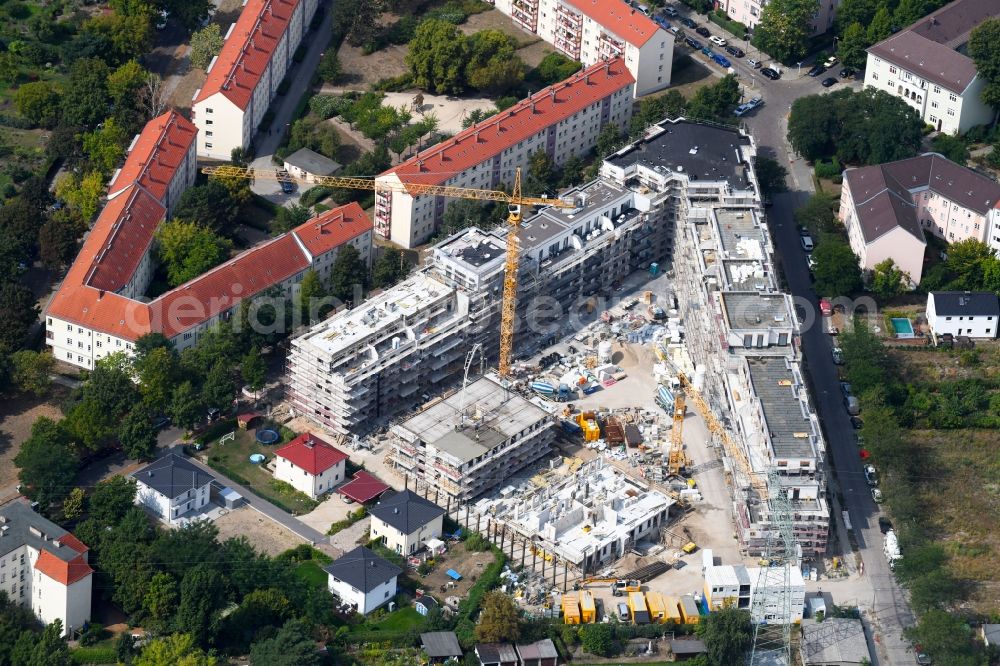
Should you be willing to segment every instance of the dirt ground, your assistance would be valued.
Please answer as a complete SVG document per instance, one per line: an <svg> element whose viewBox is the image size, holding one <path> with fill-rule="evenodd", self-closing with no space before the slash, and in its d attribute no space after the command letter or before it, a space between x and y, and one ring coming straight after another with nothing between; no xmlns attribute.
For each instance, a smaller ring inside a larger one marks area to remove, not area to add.
<svg viewBox="0 0 1000 666"><path fill-rule="evenodd" d="M514 39L520 47L522 47L542 41L540 37L527 32L516 26L510 18L494 9L469 16L465 23L458 27L467 36L483 30L492 29L501 31Z"/></svg>
<svg viewBox="0 0 1000 666"><path fill-rule="evenodd" d="M493 561L493 554L489 552L468 552L463 544L450 542L448 552L442 557L437 559L438 563L430 573L422 577L415 573L412 575L419 580L426 591L442 601L447 597L452 596L464 598L485 567ZM455 582L445 573L448 569L453 569L463 576L462 580ZM446 588L442 591L442 586Z"/></svg>
<svg viewBox="0 0 1000 666"><path fill-rule="evenodd" d="M44 401L36 398L20 398L4 401L0 406L0 500L7 496L6 487L17 483L17 469L13 461L22 444L30 434L32 424L41 416L57 419L62 418L63 414L57 405L66 395L69 390L54 384L49 399Z"/></svg>
<svg viewBox="0 0 1000 666"><path fill-rule="evenodd" d="M677 91L690 100L697 89L716 83L717 79L721 79L723 72L717 68L711 68L704 63L697 60L698 56L692 55L689 64L672 73L671 86L666 90ZM676 49L674 54L675 58L679 57L684 51Z"/></svg>
<svg viewBox="0 0 1000 666"><path fill-rule="evenodd" d="M404 61L408 48L404 46L392 45L371 55L365 55L361 47L353 47L345 41L337 53L343 70L350 78L348 87L359 90L367 90L369 86L384 78L388 78L400 76L408 70Z"/></svg>
<svg viewBox="0 0 1000 666"><path fill-rule="evenodd" d="M219 542L232 537L246 536L257 551L273 556L304 543L303 539L248 506L244 506L223 514L213 522L219 530Z"/></svg>

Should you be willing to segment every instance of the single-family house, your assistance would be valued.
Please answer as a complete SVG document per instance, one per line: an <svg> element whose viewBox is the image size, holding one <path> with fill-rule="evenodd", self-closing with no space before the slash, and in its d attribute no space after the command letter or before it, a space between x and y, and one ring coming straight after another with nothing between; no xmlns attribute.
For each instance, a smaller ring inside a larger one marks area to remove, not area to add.
<svg viewBox="0 0 1000 666"><path fill-rule="evenodd" d="M345 468L348 455L311 433L303 433L275 452L275 478L288 483L298 490L315 499L324 494L332 491L334 487L345 479L346 473Z"/></svg>
<svg viewBox="0 0 1000 666"><path fill-rule="evenodd" d="M521 666L557 666L559 655L553 642L549 639L543 639L534 643L526 644L517 644L515 648L521 661Z"/></svg>
<svg viewBox="0 0 1000 666"><path fill-rule="evenodd" d="M460 647L456 634L449 631L441 632L427 632L421 634L421 641L423 650L428 656L433 664L437 664L442 663L450 659L461 659L463 653Z"/></svg>
<svg viewBox="0 0 1000 666"><path fill-rule="evenodd" d="M334 175L342 168L340 164L308 148L301 148L284 159L284 168L293 177L315 183L321 177Z"/></svg>
<svg viewBox="0 0 1000 666"><path fill-rule="evenodd" d="M861 621L857 619L845 618L827 618L820 622L807 619L801 623L801 653L803 666L858 666L871 663L871 657Z"/></svg>
<svg viewBox="0 0 1000 666"><path fill-rule="evenodd" d="M344 602L354 606L357 612L366 615L391 600L396 593L398 576L403 570L384 559L368 548L360 546L342 556L324 568L328 575L328 586L330 591Z"/></svg>
<svg viewBox="0 0 1000 666"><path fill-rule="evenodd" d="M934 335L939 336L946 334L967 336L973 338L985 338L992 339L997 337L1000 318L1000 299L995 292L942 291L929 293L926 308L927 321Z"/></svg>
<svg viewBox="0 0 1000 666"><path fill-rule="evenodd" d="M514 645L499 643L490 643L488 644L479 644L475 645L474 650L475 654L479 661L480 666L520 666L519 658Z"/></svg>
<svg viewBox="0 0 1000 666"><path fill-rule="evenodd" d="M210 488L213 477L193 463L174 453L171 453L130 474L137 486L135 502L150 511L161 521L171 526L183 522L192 515L197 513L210 503Z"/></svg>
<svg viewBox="0 0 1000 666"><path fill-rule="evenodd" d="M409 555L421 549L426 541L442 536L444 509L409 490L404 490L380 501L368 511L371 516L371 538L381 538L384 545L400 554Z"/></svg>

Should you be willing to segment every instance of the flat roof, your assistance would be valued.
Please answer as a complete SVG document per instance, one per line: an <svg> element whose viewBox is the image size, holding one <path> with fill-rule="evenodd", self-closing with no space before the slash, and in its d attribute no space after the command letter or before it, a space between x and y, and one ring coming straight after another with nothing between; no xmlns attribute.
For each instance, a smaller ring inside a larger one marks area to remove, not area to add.
<svg viewBox="0 0 1000 666"><path fill-rule="evenodd" d="M767 273L765 265L762 261L738 259L723 259L722 264L728 287L735 291L763 291L771 285L771 280Z"/></svg>
<svg viewBox="0 0 1000 666"><path fill-rule="evenodd" d="M808 458L816 454L811 440L813 431L806 403L795 393L802 387L796 386L794 377L784 358L754 357L748 359L748 370L754 393L760 401L775 457Z"/></svg>
<svg viewBox="0 0 1000 666"><path fill-rule="evenodd" d="M785 293L768 294L756 292L739 292L725 291L720 293L720 298L731 330L767 330L774 327L785 327L793 325Z"/></svg>
<svg viewBox="0 0 1000 666"><path fill-rule="evenodd" d="M859 619L826 617L821 623L806 619L801 623L801 653L805 666L836 663L849 664L860 664L865 660L871 659L862 623Z"/></svg>
<svg viewBox="0 0 1000 666"><path fill-rule="evenodd" d="M765 231L758 223L755 214L748 209L744 210L715 208L714 211L718 236L721 243L724 258L743 259L764 259L765 245Z"/></svg>

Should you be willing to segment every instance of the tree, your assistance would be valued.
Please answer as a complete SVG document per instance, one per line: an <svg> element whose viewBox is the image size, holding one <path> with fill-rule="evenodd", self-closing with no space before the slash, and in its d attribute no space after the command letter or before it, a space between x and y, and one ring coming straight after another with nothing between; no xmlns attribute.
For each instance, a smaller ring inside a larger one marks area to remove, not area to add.
<svg viewBox="0 0 1000 666"><path fill-rule="evenodd" d="M191 634L174 634L163 638L157 638L149 642L143 649L140 655L132 662L134 666L216 666L217 662L216 658L205 654L200 648L196 647L195 640Z"/></svg>
<svg viewBox="0 0 1000 666"><path fill-rule="evenodd" d="M33 631L25 631L21 633L12 651L11 665L16 666L70 666L75 662L71 659L68 646L62 637L62 622L59 618L52 623L46 626L40 634Z"/></svg>
<svg viewBox="0 0 1000 666"><path fill-rule="evenodd" d="M199 224L178 219L174 219L160 225L156 233L160 260L165 264L169 283L172 287L181 284L198 276L229 258L231 243L208 228Z"/></svg>
<svg viewBox="0 0 1000 666"><path fill-rule="evenodd" d="M938 662L953 663L955 658L971 653L971 640L970 631L964 620L957 614L945 610L933 609L923 614L918 624L911 631L912 637L917 640L927 653Z"/></svg>
<svg viewBox="0 0 1000 666"><path fill-rule="evenodd" d="M66 202L70 209L78 214L80 219L88 223L96 214L100 207L100 202L105 193L103 176L97 171L91 171L81 177L73 172L64 174L56 183L55 189L57 197Z"/></svg>
<svg viewBox="0 0 1000 666"><path fill-rule="evenodd" d="M53 127L58 120L61 110L61 92L52 84L45 81L36 81L20 85L14 95L14 102L19 114L26 119L43 127Z"/></svg>
<svg viewBox="0 0 1000 666"><path fill-rule="evenodd" d="M426 19L419 24L409 45L405 61L414 79L414 86L440 94L458 94L463 92L465 85L464 76L465 66L469 56L469 45L467 40L454 24L438 19Z"/></svg>
<svg viewBox="0 0 1000 666"><path fill-rule="evenodd" d="M492 95L502 94L522 81L524 74L524 63L516 56L514 40L500 30L488 29L477 32L468 38L468 58L465 64L465 79L468 85Z"/></svg>
<svg viewBox="0 0 1000 666"><path fill-rule="evenodd" d="M139 393L133 381L131 361L123 351L98 360L82 390L83 402L94 401L115 423L131 410L139 397Z"/></svg>
<svg viewBox="0 0 1000 666"><path fill-rule="evenodd" d="M220 179L210 178L206 184L188 188L181 197L174 212L174 217L196 222L206 226L217 233L225 233L230 230L239 213L240 203L233 199L233 192ZM241 179L242 184L246 184L245 179Z"/></svg>
<svg viewBox="0 0 1000 666"><path fill-rule="evenodd" d="M202 390L202 399L205 405L221 409L229 405L236 396L233 382L226 364L222 362L217 362L211 368L207 374Z"/></svg>
<svg viewBox="0 0 1000 666"><path fill-rule="evenodd" d="M687 112L691 117L709 120L722 120L731 116L733 111L740 101L740 88L736 76L728 75L715 84L698 89L688 105Z"/></svg>
<svg viewBox="0 0 1000 666"><path fill-rule="evenodd" d="M150 579L150 584L143 601L143 610L148 617L147 622L154 631L164 631L170 626L171 620L176 609L178 596L176 582L170 574L163 572L158 572Z"/></svg>
<svg viewBox="0 0 1000 666"><path fill-rule="evenodd" d="M405 260L402 252L395 248L390 247L384 249L375 263L373 270L373 283L376 287L385 288L392 286L406 277L410 269L409 265Z"/></svg>
<svg viewBox="0 0 1000 666"><path fill-rule="evenodd" d="M208 564L201 563L189 568L182 580L180 588L180 600L176 615L176 625L189 631L198 644L204 643L214 630L217 612L225 600L223 593L223 581L215 569Z"/></svg>
<svg viewBox="0 0 1000 666"><path fill-rule="evenodd" d="M175 19L188 31L192 31L208 19L212 8L212 0L158 0L157 5L168 12L171 18Z"/></svg>
<svg viewBox="0 0 1000 666"><path fill-rule="evenodd" d="M336 298L343 302L354 301L355 291L361 292L366 284L368 275L367 268L361 259L358 250L352 245L344 245L339 251L331 268L330 281L330 293Z"/></svg>
<svg viewBox="0 0 1000 666"><path fill-rule="evenodd" d="M984 20L971 32L968 45L968 51L976 65L977 72L986 80L987 84L982 93L982 98L985 103L995 108L1000 108L1000 18L992 17Z"/></svg>
<svg viewBox="0 0 1000 666"><path fill-rule="evenodd" d="M70 489L66 482L75 477L77 462L76 457L69 447L69 436L62 424L45 417L39 417L32 426L31 433L13 460L20 470L18 477L23 487L23 493L31 499L38 502L44 510L67 495Z"/></svg>
<svg viewBox="0 0 1000 666"><path fill-rule="evenodd" d="M298 298L298 306L302 315L304 323L308 324L317 319L323 318L318 300L326 298L326 292L319 275L315 270L310 269L305 274L302 281L299 285Z"/></svg>
<svg viewBox="0 0 1000 666"><path fill-rule="evenodd" d="M903 293L911 279L908 274L897 267L892 259L889 258L875 265L872 276L872 283L871 288L876 297L883 301L888 300Z"/></svg>
<svg viewBox="0 0 1000 666"><path fill-rule="evenodd" d="M258 641L252 644L249 657L252 666L319 666L321 661L308 627L304 621L299 619L294 619L289 621L271 638Z"/></svg>
<svg viewBox="0 0 1000 666"><path fill-rule="evenodd" d="M72 63L62 105L62 116L70 124L93 128L106 117L111 102L107 89L107 80L110 73L108 65L102 60L94 58L83 58Z"/></svg>
<svg viewBox="0 0 1000 666"><path fill-rule="evenodd" d="M489 642L514 642L519 639L521 630L520 621L520 611L508 595L498 590L494 590L487 593L483 600L483 609L475 628L475 636L478 641Z"/></svg>
<svg viewBox="0 0 1000 666"><path fill-rule="evenodd" d="M755 168L758 181L762 193L765 197L769 197L776 193L786 191L787 189L786 179L788 174L787 169L776 160L769 157L758 157L756 161Z"/></svg>
<svg viewBox="0 0 1000 666"><path fill-rule="evenodd" d="M253 347L244 357L241 364L241 373L244 380L255 393L264 387L266 379L266 368L263 360L257 347Z"/></svg>
<svg viewBox="0 0 1000 666"><path fill-rule="evenodd" d="M341 82L344 76L343 69L338 57L336 49L328 48L322 57L316 70L322 81L332 84L336 84Z"/></svg>
<svg viewBox="0 0 1000 666"><path fill-rule="evenodd" d="M945 3L934 0L899 0L893 15L895 26L908 26L925 16Z"/></svg>
<svg viewBox="0 0 1000 666"><path fill-rule="evenodd" d="M381 28L379 20L384 9L384 0L356 0L334 4L333 10L333 30L336 36L333 42L338 44L341 39L346 38L349 44L356 47L372 43Z"/></svg>
<svg viewBox="0 0 1000 666"><path fill-rule="evenodd" d="M109 74L106 82L108 94L115 107L126 106L133 106L136 98L144 87L150 73L140 65L136 59L131 59Z"/></svg>
<svg viewBox="0 0 1000 666"><path fill-rule="evenodd" d="M4 313L0 320L0 346L10 349L18 349L23 345L32 326L38 321L39 309L35 298L28 288L14 282L3 282L0 286L0 312Z"/></svg>
<svg viewBox="0 0 1000 666"><path fill-rule="evenodd" d="M609 656L613 653L615 644L614 636L614 632L611 626L607 624L587 624L580 628L580 636L582 645L584 652L600 656Z"/></svg>
<svg viewBox="0 0 1000 666"><path fill-rule="evenodd" d="M148 408L138 407L130 412L127 417L123 420L119 429L118 436L124 452L129 459L138 460L145 460L152 457L157 445L156 431L153 425L151 412Z"/></svg>
<svg viewBox="0 0 1000 666"><path fill-rule="evenodd" d="M703 624L699 624L699 632L708 650L708 662L714 664L735 664L744 662L747 651L752 644L753 634L750 613L745 610L729 607L711 613Z"/></svg>
<svg viewBox="0 0 1000 666"><path fill-rule="evenodd" d="M881 4L868 25L867 30L867 40L869 44L874 44L886 38L892 33L893 23L891 14L888 8L885 4Z"/></svg>
<svg viewBox="0 0 1000 666"><path fill-rule="evenodd" d="M191 65L199 69L207 69L210 62L221 50L224 44L224 40L221 34L219 24L211 23L203 29L193 33L191 38L190 55Z"/></svg>
<svg viewBox="0 0 1000 666"><path fill-rule="evenodd" d="M120 475L116 475L102 481L95 485L88 499L87 507L88 515L102 525L109 526L119 524L133 507L136 493L136 485L134 480Z"/></svg>
<svg viewBox="0 0 1000 666"><path fill-rule="evenodd" d="M810 95L797 98L792 105L788 123L787 137L794 150L806 160L815 161L831 155L835 152L835 129L836 117L830 98L840 93L839 91L830 96Z"/></svg>
<svg viewBox="0 0 1000 666"><path fill-rule="evenodd" d="M175 387L170 404L170 412L176 424L190 430L201 418L204 408L201 398L191 381L186 381Z"/></svg>
<svg viewBox="0 0 1000 666"><path fill-rule="evenodd" d="M307 222L311 218L311 213L309 209L298 204L294 204L291 206L285 206L279 207L275 220L271 223L271 231L273 235L278 235L289 231Z"/></svg>
<svg viewBox="0 0 1000 666"><path fill-rule="evenodd" d="M933 151L941 154L950 160L963 166L969 161L970 154L966 140L958 136L942 133L938 133L932 141L931 146Z"/></svg>
<svg viewBox="0 0 1000 666"><path fill-rule="evenodd" d="M100 43L100 53L90 53L86 55L96 56L113 66L120 64L149 52L152 44L152 13L149 7L142 2L142 10L131 15L109 14L100 15L85 22L82 27L82 34Z"/></svg>
<svg viewBox="0 0 1000 666"><path fill-rule="evenodd" d="M837 9L836 22L838 34L846 35L846 29L856 23L862 26L868 25L871 21L881 3L881 0L843 0Z"/></svg>
<svg viewBox="0 0 1000 666"><path fill-rule="evenodd" d="M867 58L866 49L871 45L868 41L866 31L862 24L856 22L848 25L839 43L838 55L843 65L859 70L865 67Z"/></svg>
<svg viewBox="0 0 1000 666"><path fill-rule="evenodd" d="M834 210L838 200L829 194L818 192L809 198L803 206L794 211L794 217L797 223L805 227L812 233L818 234L839 232L840 224L836 217Z"/></svg>
<svg viewBox="0 0 1000 666"><path fill-rule="evenodd" d="M50 377L54 364L54 360L50 352L36 352L32 350L21 350L11 354L11 380L18 390L38 396L46 395L51 385Z"/></svg>
<svg viewBox="0 0 1000 666"><path fill-rule="evenodd" d="M829 296L845 296L859 290L862 284L860 269L857 258L847 243L828 235L823 241L819 243L813 253L816 264L814 271L816 282L816 292Z"/></svg>
<svg viewBox="0 0 1000 666"><path fill-rule="evenodd" d="M47 221L43 223L38 232L39 257L45 266L51 270L58 270L71 263L77 253L77 241L85 226L74 211L64 208L52 213Z"/></svg>
<svg viewBox="0 0 1000 666"><path fill-rule="evenodd" d="M596 145L597 155L602 158L610 155L621 146L623 138L622 133L618 126L613 123L607 123L601 130L597 138Z"/></svg>
<svg viewBox="0 0 1000 666"><path fill-rule="evenodd" d="M544 149L540 149L529 156L529 163L527 169L526 190L536 196L546 193L551 193L556 184L558 176L557 168L552 159Z"/></svg>
<svg viewBox="0 0 1000 666"><path fill-rule="evenodd" d="M115 641L115 649L117 661L126 666L132 666L137 650L137 640L128 630L120 633Z"/></svg>
<svg viewBox="0 0 1000 666"><path fill-rule="evenodd" d="M144 403L152 407L157 407L167 402L173 389L177 382L178 370L178 360L172 349L165 347L158 347L137 358L134 364L143 396Z"/></svg>
<svg viewBox="0 0 1000 666"><path fill-rule="evenodd" d="M164 348L172 352L174 351L173 343L165 336L161 333L157 332L150 332L141 336L135 341L133 351L134 363L138 365L149 353L158 348Z"/></svg>
<svg viewBox="0 0 1000 666"><path fill-rule="evenodd" d="M128 138L125 128L121 127L113 117L107 119L101 127L92 132L86 133L82 136L83 149L93 166L105 177L109 177L125 156L125 150Z"/></svg>
<svg viewBox="0 0 1000 666"><path fill-rule="evenodd" d="M85 491L81 488L77 487L72 489L63 502L62 512L65 519L71 521L80 518L83 512L85 500Z"/></svg>
<svg viewBox="0 0 1000 666"><path fill-rule="evenodd" d="M755 30L753 44L783 63L788 64L801 60L808 53L808 42L812 29L813 18L819 9L819 0L773 0L764 7L761 16L761 20Z"/></svg>
<svg viewBox="0 0 1000 666"><path fill-rule="evenodd" d="M581 69L581 64L557 52L553 52L545 56L536 68L533 74L534 78L540 83L545 86L551 85L562 81L568 78L573 74Z"/></svg>

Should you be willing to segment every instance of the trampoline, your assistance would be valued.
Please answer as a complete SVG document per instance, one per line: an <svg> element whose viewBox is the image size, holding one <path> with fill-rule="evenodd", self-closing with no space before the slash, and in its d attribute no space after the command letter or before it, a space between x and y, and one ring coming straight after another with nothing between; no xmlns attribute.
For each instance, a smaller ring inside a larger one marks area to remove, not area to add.
<svg viewBox="0 0 1000 666"><path fill-rule="evenodd" d="M250 463L258 464L263 463L265 459L264 455L257 453L249 455Z"/></svg>
<svg viewBox="0 0 1000 666"><path fill-rule="evenodd" d="M269 429L263 429L256 432L256 440L263 445L268 445L276 443L281 438L277 431Z"/></svg>

